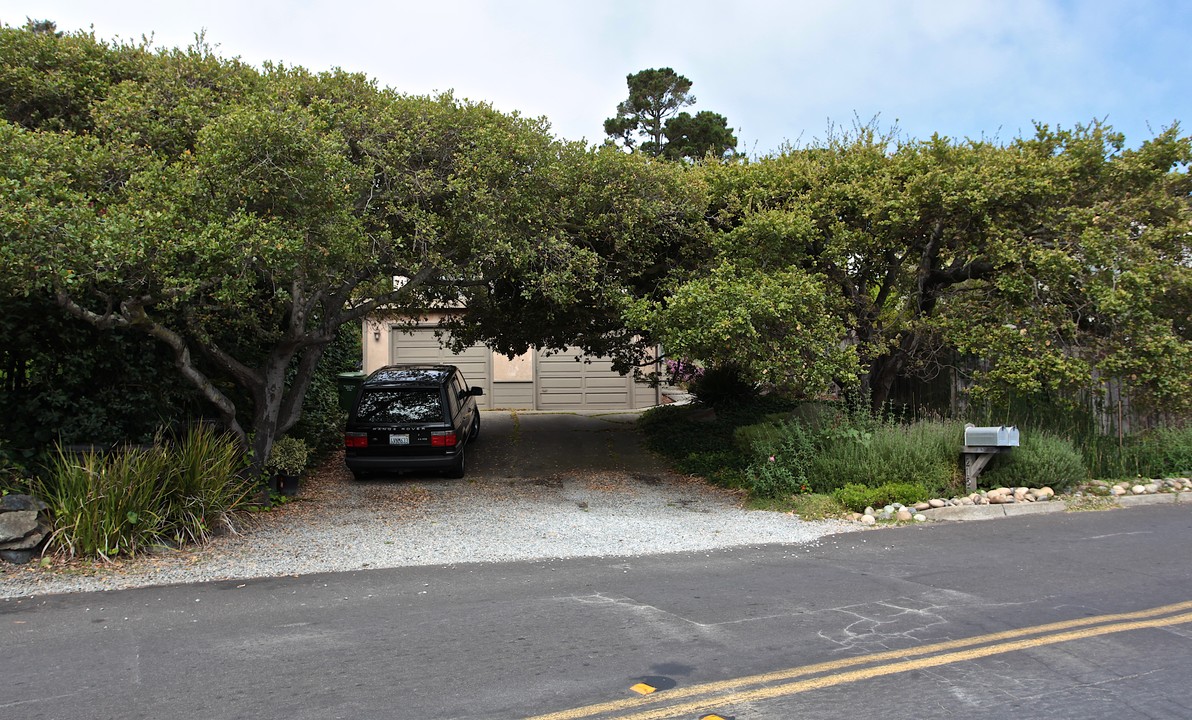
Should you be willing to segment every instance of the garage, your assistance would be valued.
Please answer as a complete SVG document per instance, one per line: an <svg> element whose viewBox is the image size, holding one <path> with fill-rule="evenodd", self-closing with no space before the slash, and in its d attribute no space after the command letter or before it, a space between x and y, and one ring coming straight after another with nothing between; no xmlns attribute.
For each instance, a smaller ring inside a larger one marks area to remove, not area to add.
<svg viewBox="0 0 1192 720"><path fill-rule="evenodd" d="M531 351L511 359L491 351L483 345L472 346L457 355L443 347L435 327L419 327L411 330L375 322L364 326L365 353L364 369L370 372L385 364L407 363L430 364L452 364L460 367L469 384L482 387L486 394L478 399L482 409L517 409L565 412L586 411L604 411L611 412L651 407L660 403L659 390L613 371L610 359L586 357L578 347L554 353ZM450 335L442 334L445 343Z"/></svg>
<svg viewBox="0 0 1192 720"><path fill-rule="evenodd" d="M634 408L633 399L634 383L630 377L621 375L612 370L611 360L584 358L577 348L571 348L562 353L552 354L539 353L537 357L537 409L568 411L584 410L591 411L629 409Z"/></svg>
<svg viewBox="0 0 1192 720"><path fill-rule="evenodd" d="M394 328L390 333L391 348L389 362L393 364L450 364L459 367L470 386L481 386L486 394L476 399L480 409L488 409L492 395L490 364L492 354L486 347L479 345L467 348L458 355L443 347L433 328L417 328L409 334ZM445 344L448 340L450 335L446 333L442 336Z"/></svg>

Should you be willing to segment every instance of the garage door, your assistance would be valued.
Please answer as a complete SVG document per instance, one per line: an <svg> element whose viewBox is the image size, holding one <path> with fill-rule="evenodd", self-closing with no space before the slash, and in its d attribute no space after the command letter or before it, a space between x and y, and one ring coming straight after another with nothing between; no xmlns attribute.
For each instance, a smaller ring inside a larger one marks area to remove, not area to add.
<svg viewBox="0 0 1192 720"><path fill-rule="evenodd" d="M603 358L586 358L587 362L575 358L582 357L582 351L577 348L570 348L564 352L552 355L540 353L537 358L538 409L562 411L622 410L633 408L633 385L631 377L621 375L612 369L611 361Z"/></svg>
<svg viewBox="0 0 1192 720"><path fill-rule="evenodd" d="M421 328L414 330L411 334L395 329L390 334L391 349L390 356L392 363L436 364L450 364L459 367L468 385L484 387L485 395L477 398L478 405L482 410L488 407L488 399L491 395L490 368L491 353L484 345L475 345L465 349L461 354L455 354L442 346L433 329ZM448 342L450 335L444 332L443 341Z"/></svg>

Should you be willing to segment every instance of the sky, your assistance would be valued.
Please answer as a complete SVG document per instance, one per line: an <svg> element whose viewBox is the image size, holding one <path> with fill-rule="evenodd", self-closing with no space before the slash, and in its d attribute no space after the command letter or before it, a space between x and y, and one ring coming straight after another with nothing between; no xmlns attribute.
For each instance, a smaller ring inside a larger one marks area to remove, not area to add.
<svg viewBox="0 0 1192 720"><path fill-rule="evenodd" d="M407 1L256 0L187 2L114 0L0 0L0 23L22 26L27 18L53 20L63 32L90 28L101 39L152 37L155 46L188 46L200 30L219 54L256 64L273 61L319 71L336 67L363 73L403 93L424 94L452 90L457 97L486 102L503 111L548 119L556 136L597 143L604 140L603 123L627 95L626 75L648 68L669 67L693 81L694 111L707 110L724 114L739 138L738 149L755 156L776 152L786 144L805 145L870 122L909 141L939 135L1004 142L1033 133L1034 122L1067 128L1101 119L1123 133L1132 147L1180 120L1192 131L1191 0L720 0L437 0Z"/></svg>

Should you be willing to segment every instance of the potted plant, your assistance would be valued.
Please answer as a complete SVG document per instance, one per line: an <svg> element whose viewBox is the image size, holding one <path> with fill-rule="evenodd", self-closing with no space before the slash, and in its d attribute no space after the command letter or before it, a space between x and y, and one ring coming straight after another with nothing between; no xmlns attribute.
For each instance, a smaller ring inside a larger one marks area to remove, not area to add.
<svg viewBox="0 0 1192 720"><path fill-rule="evenodd" d="M311 450L301 439L284 436L274 443L266 468L269 474L269 489L286 496L292 496L297 493L300 477L306 466Z"/></svg>

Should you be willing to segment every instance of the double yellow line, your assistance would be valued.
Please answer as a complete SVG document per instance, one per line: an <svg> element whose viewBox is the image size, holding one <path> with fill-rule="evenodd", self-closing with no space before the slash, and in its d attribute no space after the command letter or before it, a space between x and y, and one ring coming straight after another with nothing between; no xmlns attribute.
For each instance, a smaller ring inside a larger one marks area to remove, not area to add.
<svg viewBox="0 0 1192 720"><path fill-rule="evenodd" d="M620 720L657 720L679 717L731 704L770 699L867 679L972 660L1076 640L1136 630L1192 623L1191 601L1134 612L1096 616L983 635L900 650L888 651L792 668L784 670L656 692L648 695L590 705L532 717L525 720L574 720L615 713ZM869 666L845 672L835 672L859 666Z"/></svg>

